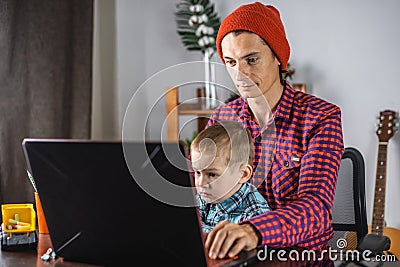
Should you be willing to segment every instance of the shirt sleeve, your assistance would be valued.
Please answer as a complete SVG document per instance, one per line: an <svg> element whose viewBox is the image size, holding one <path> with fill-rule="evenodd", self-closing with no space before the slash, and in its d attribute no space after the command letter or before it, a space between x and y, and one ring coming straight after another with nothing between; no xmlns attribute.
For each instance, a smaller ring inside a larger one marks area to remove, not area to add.
<svg viewBox="0 0 400 267"><path fill-rule="evenodd" d="M301 161L298 183L297 198L272 211L249 219L245 223L250 223L258 230L262 237L261 245L268 245L274 247L289 247L294 246L300 243L305 247L313 248L323 246L331 236L324 238L320 238L327 232L332 231L332 221L331 216L337 178L340 163L344 150L341 121L341 113L339 108L336 107L319 119L308 138L309 138L308 148Z"/></svg>
<svg viewBox="0 0 400 267"><path fill-rule="evenodd" d="M217 121L218 121L218 117L220 112L221 107L220 106L216 108L212 113L205 127L206 128L212 125Z"/></svg>
<svg viewBox="0 0 400 267"><path fill-rule="evenodd" d="M223 105L216 107L210 117L206 125L206 127L208 127L213 124L214 124L223 120L227 120L238 121L239 119L239 115L237 114L238 104L236 104L233 106L227 104L223 104Z"/></svg>

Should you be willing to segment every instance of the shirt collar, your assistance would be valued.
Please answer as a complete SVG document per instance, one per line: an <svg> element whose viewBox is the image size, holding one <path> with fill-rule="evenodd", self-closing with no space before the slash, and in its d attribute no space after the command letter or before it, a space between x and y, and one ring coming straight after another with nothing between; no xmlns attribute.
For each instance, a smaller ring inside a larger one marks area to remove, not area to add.
<svg viewBox="0 0 400 267"><path fill-rule="evenodd" d="M236 192L230 197L220 202L215 204L217 208L227 213L229 213L239 208L246 196L250 191L252 185L248 183L244 183L237 192Z"/></svg>
<svg viewBox="0 0 400 267"><path fill-rule="evenodd" d="M218 210L222 210L225 213L229 213L233 211L239 207L249 192L256 190L257 190L252 184L248 183L244 183L237 192L236 192L230 197L220 202L214 204L206 203L197 193L197 199L202 217L206 217L205 212L210 209Z"/></svg>
<svg viewBox="0 0 400 267"><path fill-rule="evenodd" d="M239 118L243 120L244 121L249 120L251 117L250 110L247 101L242 97L240 97L238 101L239 101L239 105L241 106L241 109L239 113Z"/></svg>
<svg viewBox="0 0 400 267"><path fill-rule="evenodd" d="M279 102L273 117L280 118L289 119L291 108L292 110L293 101L295 93L294 89L291 88L289 84L286 83L283 91L282 96Z"/></svg>
<svg viewBox="0 0 400 267"><path fill-rule="evenodd" d="M285 83L285 86L282 95L275 112L274 117L289 119L290 111L292 107L295 93L294 89L292 89L288 83ZM239 103L241 104L242 108L240 112L239 117L243 119L245 121L251 119L251 116L250 109L247 102L244 98L240 97Z"/></svg>

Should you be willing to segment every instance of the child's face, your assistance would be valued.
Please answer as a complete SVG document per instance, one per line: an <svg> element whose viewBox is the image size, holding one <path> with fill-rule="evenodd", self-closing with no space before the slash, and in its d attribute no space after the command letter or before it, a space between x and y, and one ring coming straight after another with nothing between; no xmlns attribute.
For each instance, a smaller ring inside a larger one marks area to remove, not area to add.
<svg viewBox="0 0 400 267"><path fill-rule="evenodd" d="M238 164L227 167L223 160L223 158L218 156L214 157L213 153L201 153L196 149L191 149L191 155L192 167L195 173L195 183L198 194L208 203L216 203L228 198L236 192L240 187L242 185L238 183L241 177L241 169Z"/></svg>

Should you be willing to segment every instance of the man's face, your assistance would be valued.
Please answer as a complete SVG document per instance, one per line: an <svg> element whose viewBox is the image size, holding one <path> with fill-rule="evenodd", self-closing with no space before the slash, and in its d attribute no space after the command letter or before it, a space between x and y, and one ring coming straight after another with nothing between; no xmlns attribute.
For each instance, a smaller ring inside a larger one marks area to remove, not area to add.
<svg viewBox="0 0 400 267"><path fill-rule="evenodd" d="M216 203L226 199L235 193L240 187L239 181L241 176L240 166L233 165L229 167L224 163L222 158L218 156L214 157L215 153L202 153L196 149L191 149L192 168L195 173L195 184L197 192L207 203Z"/></svg>
<svg viewBox="0 0 400 267"><path fill-rule="evenodd" d="M268 94L272 93L273 88L277 88L280 86L279 69L279 61L273 54L269 46L265 44L259 36L253 33L243 32L237 35L235 33L231 32L224 37L221 43L221 46L224 60L230 75L241 96L245 98L254 98L263 95L268 99Z"/></svg>

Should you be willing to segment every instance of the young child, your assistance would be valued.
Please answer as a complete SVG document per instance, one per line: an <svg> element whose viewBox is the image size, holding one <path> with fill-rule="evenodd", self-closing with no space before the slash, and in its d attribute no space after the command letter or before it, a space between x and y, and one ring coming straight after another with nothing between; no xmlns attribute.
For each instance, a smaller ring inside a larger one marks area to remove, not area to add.
<svg viewBox="0 0 400 267"><path fill-rule="evenodd" d="M192 167L195 174L195 182L200 213L202 221L202 228L204 233L209 233L220 221L228 221L237 223L270 210L267 202L252 184L246 182L252 177L253 169L254 149L252 139L248 131L238 121L222 121L206 128L200 132L192 142L190 149Z"/></svg>

